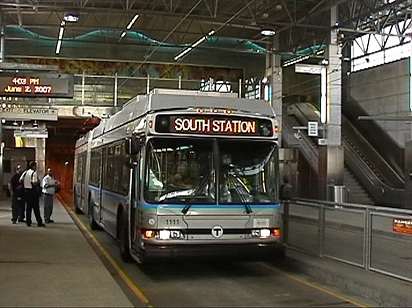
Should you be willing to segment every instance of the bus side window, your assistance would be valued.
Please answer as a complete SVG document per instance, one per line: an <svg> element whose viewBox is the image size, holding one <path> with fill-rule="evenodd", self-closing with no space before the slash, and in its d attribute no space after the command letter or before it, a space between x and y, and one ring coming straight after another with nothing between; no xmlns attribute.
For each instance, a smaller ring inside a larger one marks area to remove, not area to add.
<svg viewBox="0 0 412 308"><path fill-rule="evenodd" d="M133 155L135 155L139 153L140 151L140 139L136 138L127 138L126 137L124 146L125 148L126 154Z"/></svg>

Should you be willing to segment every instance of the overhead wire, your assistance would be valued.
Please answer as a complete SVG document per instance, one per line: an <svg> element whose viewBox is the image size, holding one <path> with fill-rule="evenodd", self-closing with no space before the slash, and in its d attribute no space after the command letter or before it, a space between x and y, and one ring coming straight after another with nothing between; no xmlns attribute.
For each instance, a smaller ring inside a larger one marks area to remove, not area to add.
<svg viewBox="0 0 412 308"><path fill-rule="evenodd" d="M162 45L174 32L182 23L194 10L203 0L199 0L192 8L183 18L169 33L162 41L163 42L158 43L156 48L155 48L149 55L147 51L144 57L144 61L140 63L138 67L130 74L131 76L146 63L149 58L156 52L158 48L162 46ZM252 4L252 3L257 0L250 0L245 6L240 9L232 16L225 22L218 27L214 32L216 33L224 27L240 14L242 12ZM163 76L174 67L176 66L176 64L172 64L162 75ZM123 86L126 83L127 79L119 86L119 87Z"/></svg>

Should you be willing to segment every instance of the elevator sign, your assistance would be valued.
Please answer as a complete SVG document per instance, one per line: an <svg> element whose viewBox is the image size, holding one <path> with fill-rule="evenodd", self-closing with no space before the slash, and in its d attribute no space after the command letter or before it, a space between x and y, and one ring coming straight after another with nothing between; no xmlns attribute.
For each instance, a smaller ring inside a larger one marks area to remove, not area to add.
<svg viewBox="0 0 412 308"><path fill-rule="evenodd" d="M31 97L44 97L67 98L73 98L74 88L73 75L63 74L48 74L18 75L0 74L0 95L14 97L14 96Z"/></svg>
<svg viewBox="0 0 412 308"><path fill-rule="evenodd" d="M0 117L5 119L14 120L40 120L57 121L58 117L58 109L54 108L41 108L33 107L13 108L9 108L0 108Z"/></svg>

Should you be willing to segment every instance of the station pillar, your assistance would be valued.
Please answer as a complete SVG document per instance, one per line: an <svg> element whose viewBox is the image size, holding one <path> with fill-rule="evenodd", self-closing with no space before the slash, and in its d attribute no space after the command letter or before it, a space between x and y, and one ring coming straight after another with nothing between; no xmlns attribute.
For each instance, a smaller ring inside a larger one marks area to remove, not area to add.
<svg viewBox="0 0 412 308"><path fill-rule="evenodd" d="M405 155L406 169L405 178L406 208L408 209L412 209L412 139L405 144Z"/></svg>
<svg viewBox="0 0 412 308"><path fill-rule="evenodd" d="M338 7L336 6L331 8L330 14L331 16L331 29L329 43L325 50L325 57L328 61L326 68L326 118L323 126L326 132L326 145L319 147L319 198L326 200L335 201L333 195L337 188L343 188L344 160L344 151L341 142L341 111L342 95L341 91L342 85L342 55L341 46L339 46L338 33L335 26L338 21Z"/></svg>
<svg viewBox="0 0 412 308"><path fill-rule="evenodd" d="M279 36L275 35L273 38L272 45L268 47L270 51L266 57L266 76L270 81L270 103L276 115L278 122L280 130L278 136L279 136L278 143L280 149L282 146L282 96L283 96L282 89L282 74L281 59L281 55L275 53L279 46Z"/></svg>

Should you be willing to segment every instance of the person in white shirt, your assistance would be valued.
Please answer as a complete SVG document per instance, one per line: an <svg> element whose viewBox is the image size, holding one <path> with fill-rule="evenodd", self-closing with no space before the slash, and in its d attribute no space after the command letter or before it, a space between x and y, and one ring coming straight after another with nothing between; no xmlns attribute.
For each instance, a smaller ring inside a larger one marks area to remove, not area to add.
<svg viewBox="0 0 412 308"><path fill-rule="evenodd" d="M32 211L34 212L38 227L44 227L45 225L42 220L40 212L39 201L39 194L37 190L40 183L36 172L37 164L34 160L29 163L29 169L24 172L20 178L20 182L22 182L25 190L24 194L26 203L27 204L26 209L26 222L27 226L31 226L32 222Z"/></svg>
<svg viewBox="0 0 412 308"><path fill-rule="evenodd" d="M44 196L44 219L46 223L52 223L55 221L51 219L51 216L53 212L53 196L56 192L56 188L59 184L59 182L54 179L50 168L48 168L47 173L44 177L42 181L42 192Z"/></svg>

